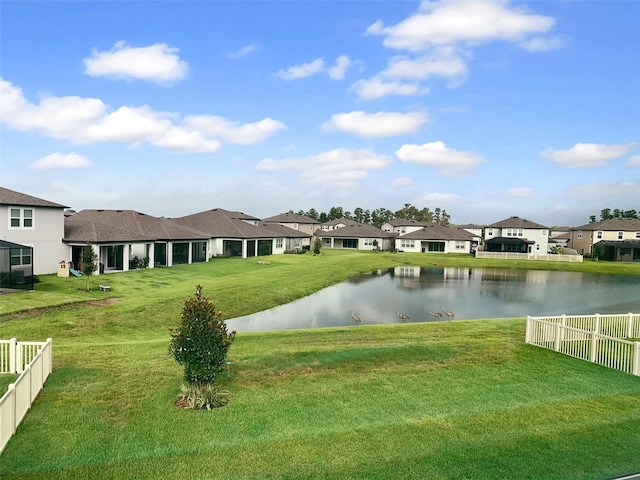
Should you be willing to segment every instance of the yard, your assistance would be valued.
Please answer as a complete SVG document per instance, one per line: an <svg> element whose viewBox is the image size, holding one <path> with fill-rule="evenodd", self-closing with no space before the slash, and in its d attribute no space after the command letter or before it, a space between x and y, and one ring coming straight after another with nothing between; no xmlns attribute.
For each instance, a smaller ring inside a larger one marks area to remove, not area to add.
<svg viewBox="0 0 640 480"><path fill-rule="evenodd" d="M229 405L211 412L182 411L173 406L182 381L182 369L168 356L168 328L177 324L182 304L198 284L227 319L291 301L362 272L395 265L506 266L496 261L457 256L329 251L320 256L284 255L269 257L269 264L259 264L255 259L217 259L209 263L110 275L93 280L93 291L82 292L83 279L44 276L34 292L2 296L0 337L32 340L54 339L54 370L33 407L0 458L0 473L7 478L117 478L552 478L599 479L640 471L640 378L618 372L524 344L525 318L472 321L386 325L238 335L230 351L231 369L225 384L231 395ZM593 262L566 265L542 262L505 262L511 268L518 267L640 273L640 265ZM108 281L112 291L102 293L96 285Z"/></svg>

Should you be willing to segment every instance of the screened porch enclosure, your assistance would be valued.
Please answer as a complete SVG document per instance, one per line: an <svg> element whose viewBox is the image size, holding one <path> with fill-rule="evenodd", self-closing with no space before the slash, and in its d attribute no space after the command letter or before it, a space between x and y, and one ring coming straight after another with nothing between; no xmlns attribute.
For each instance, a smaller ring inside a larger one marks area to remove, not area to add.
<svg viewBox="0 0 640 480"><path fill-rule="evenodd" d="M33 249L34 248L1 240L0 243L0 288L4 290L33 290Z"/></svg>

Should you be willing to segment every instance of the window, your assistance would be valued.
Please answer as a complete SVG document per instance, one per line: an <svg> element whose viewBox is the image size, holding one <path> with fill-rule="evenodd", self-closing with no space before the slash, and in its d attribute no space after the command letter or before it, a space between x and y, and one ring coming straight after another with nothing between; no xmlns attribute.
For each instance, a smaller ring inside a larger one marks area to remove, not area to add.
<svg viewBox="0 0 640 480"><path fill-rule="evenodd" d="M11 260L11 266L26 265L31 265L31 249L27 248L17 248L10 250Z"/></svg>
<svg viewBox="0 0 640 480"><path fill-rule="evenodd" d="M34 224L34 213L33 209L10 208L10 228L33 228Z"/></svg>
<svg viewBox="0 0 640 480"><path fill-rule="evenodd" d="M301 239L297 238L295 238L293 242L293 245L295 249L297 249L301 247Z"/></svg>
<svg viewBox="0 0 640 480"><path fill-rule="evenodd" d="M456 250L465 249L465 243L467 242L461 241L456 241L455 244L455 248Z"/></svg>
<svg viewBox="0 0 640 480"><path fill-rule="evenodd" d="M365 238L364 241L364 246L373 247L374 238Z"/></svg>
<svg viewBox="0 0 640 480"><path fill-rule="evenodd" d="M582 239L582 230L578 230L577 233L577 239Z"/></svg>
<svg viewBox="0 0 640 480"><path fill-rule="evenodd" d="M283 238L276 238L276 248L282 248L283 246Z"/></svg>
<svg viewBox="0 0 640 480"><path fill-rule="evenodd" d="M401 248L415 248L415 241L413 240L408 240L404 239L406 240L401 240Z"/></svg>
<svg viewBox="0 0 640 480"><path fill-rule="evenodd" d="M299 228L299 227L298 223L294 223L293 225L293 229L298 230Z"/></svg>
<svg viewBox="0 0 640 480"><path fill-rule="evenodd" d="M429 242L427 247L427 251L432 252L444 252L445 250L445 244L442 242Z"/></svg>
<svg viewBox="0 0 640 480"><path fill-rule="evenodd" d="M343 248L352 248L357 249L358 245L358 240L356 239L344 239L343 242Z"/></svg>
<svg viewBox="0 0 640 480"><path fill-rule="evenodd" d="M547 232L549 231L546 230L542 230L541 232L541 236L547 236Z"/></svg>
<svg viewBox="0 0 640 480"><path fill-rule="evenodd" d="M493 230L492 228L488 228L486 231L486 235L488 236L492 236L494 235Z"/></svg>
<svg viewBox="0 0 640 480"><path fill-rule="evenodd" d="M624 232L620 231L618 232L617 233L617 238L618 240L622 240L624 237Z"/></svg>
<svg viewBox="0 0 640 480"><path fill-rule="evenodd" d="M508 237L522 237L523 235L523 229L511 228L507 228L506 231L505 236Z"/></svg>
<svg viewBox="0 0 640 480"><path fill-rule="evenodd" d="M636 239L640 239L640 232L635 232L635 237Z"/></svg>
<svg viewBox="0 0 640 480"><path fill-rule="evenodd" d="M602 239L603 235L603 232L601 231L597 231L596 234L596 238L598 239Z"/></svg>

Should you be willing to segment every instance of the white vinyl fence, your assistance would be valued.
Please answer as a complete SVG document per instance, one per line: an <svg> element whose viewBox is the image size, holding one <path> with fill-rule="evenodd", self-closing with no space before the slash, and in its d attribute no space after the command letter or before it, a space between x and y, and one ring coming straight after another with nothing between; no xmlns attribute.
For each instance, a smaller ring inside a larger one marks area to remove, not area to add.
<svg viewBox="0 0 640 480"><path fill-rule="evenodd" d="M571 316L567 315L540 317L527 316L526 331L526 343L549 349L638 376L640 376L640 342L627 340L640 338L640 314L602 314Z"/></svg>
<svg viewBox="0 0 640 480"><path fill-rule="evenodd" d="M476 258L500 259L519 260L539 260L546 261L569 262L583 262L583 255L577 255L553 254L532 253L500 252L476 251Z"/></svg>
<svg viewBox="0 0 640 480"><path fill-rule="evenodd" d="M41 390L47 378L52 371L52 341L49 337L46 342L19 342L14 338L7 340L0 340L0 374L20 374L17 380L8 387L7 391L0 400L0 453L1 453L31 406L36 397Z"/></svg>

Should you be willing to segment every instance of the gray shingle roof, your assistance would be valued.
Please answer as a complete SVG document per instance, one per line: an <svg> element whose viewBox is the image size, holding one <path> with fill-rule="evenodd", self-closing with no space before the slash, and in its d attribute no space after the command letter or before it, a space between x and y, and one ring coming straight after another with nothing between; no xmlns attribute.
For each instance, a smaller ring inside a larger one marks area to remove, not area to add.
<svg viewBox="0 0 640 480"><path fill-rule="evenodd" d="M131 210L85 210L65 217L65 242L90 242L103 243L110 242L172 240L184 240L205 239L209 238L206 233L179 224L169 219L155 217Z"/></svg>
<svg viewBox="0 0 640 480"><path fill-rule="evenodd" d="M253 221L258 221L258 219L244 214L240 212L234 212L218 208L178 218L173 219L178 224L199 230L206 233L211 238L272 238L278 236L275 232L267 227L254 225L246 222L242 219L247 219Z"/></svg>
<svg viewBox="0 0 640 480"><path fill-rule="evenodd" d="M261 221L265 222L288 223L313 224L320 224L319 221L307 216L293 213L284 213L270 217L266 218Z"/></svg>
<svg viewBox="0 0 640 480"><path fill-rule="evenodd" d="M430 224L421 229L413 232L402 235L398 238L402 239L425 240L452 240L471 241L475 238L473 234L461 228L452 228L446 227L436 224Z"/></svg>
<svg viewBox="0 0 640 480"><path fill-rule="evenodd" d="M430 225L431 222L423 222L415 220L409 219L394 219L387 222L386 222L395 227L408 226L426 226Z"/></svg>
<svg viewBox="0 0 640 480"><path fill-rule="evenodd" d="M580 226L572 228L572 230L592 230L615 231L640 231L640 219L628 218L614 218L607 220L598 222L590 223Z"/></svg>
<svg viewBox="0 0 640 480"><path fill-rule="evenodd" d="M376 227L366 224L361 224L356 222L355 225L350 225L332 230L316 230L315 234L320 237L349 238L393 238L397 236L397 234L390 232L386 232Z"/></svg>
<svg viewBox="0 0 640 480"><path fill-rule="evenodd" d="M511 217L487 226L489 228L511 228L534 229L544 229L548 228L542 225L516 216Z"/></svg>
<svg viewBox="0 0 640 480"><path fill-rule="evenodd" d="M68 208L67 206L22 193L2 187L0 187L0 204L8 205L41 207L62 208Z"/></svg>

